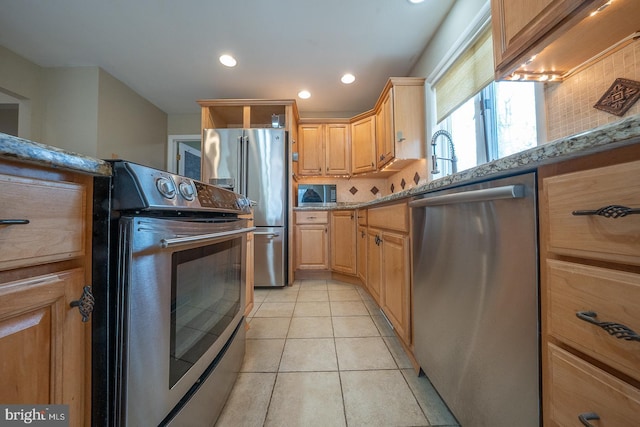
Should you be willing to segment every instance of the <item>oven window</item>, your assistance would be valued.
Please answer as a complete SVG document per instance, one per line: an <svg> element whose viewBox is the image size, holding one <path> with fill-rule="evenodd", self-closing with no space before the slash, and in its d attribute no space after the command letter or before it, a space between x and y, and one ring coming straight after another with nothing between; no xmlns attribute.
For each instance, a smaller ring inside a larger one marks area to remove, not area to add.
<svg viewBox="0 0 640 427"><path fill-rule="evenodd" d="M214 343L230 324L240 309L242 282L242 239L238 238L207 246L173 253L172 258L171 338L170 359L170 387L174 386L178 381Z"/></svg>

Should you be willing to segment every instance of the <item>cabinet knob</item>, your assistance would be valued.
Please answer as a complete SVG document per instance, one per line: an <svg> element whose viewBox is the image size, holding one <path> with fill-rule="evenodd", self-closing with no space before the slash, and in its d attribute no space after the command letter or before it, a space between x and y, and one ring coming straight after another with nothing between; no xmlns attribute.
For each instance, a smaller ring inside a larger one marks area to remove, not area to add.
<svg viewBox="0 0 640 427"><path fill-rule="evenodd" d="M94 308L95 300L92 294L90 286L84 286L82 294L79 300L75 300L70 303L70 307L78 307L79 310L82 317L82 322L87 322Z"/></svg>

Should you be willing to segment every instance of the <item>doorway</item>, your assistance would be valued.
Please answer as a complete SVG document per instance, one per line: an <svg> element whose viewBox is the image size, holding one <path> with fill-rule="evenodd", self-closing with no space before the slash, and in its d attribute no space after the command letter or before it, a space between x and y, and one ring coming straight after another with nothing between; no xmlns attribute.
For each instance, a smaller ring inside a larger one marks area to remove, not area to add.
<svg viewBox="0 0 640 427"><path fill-rule="evenodd" d="M167 167L167 171L201 181L201 135L170 135L168 143Z"/></svg>

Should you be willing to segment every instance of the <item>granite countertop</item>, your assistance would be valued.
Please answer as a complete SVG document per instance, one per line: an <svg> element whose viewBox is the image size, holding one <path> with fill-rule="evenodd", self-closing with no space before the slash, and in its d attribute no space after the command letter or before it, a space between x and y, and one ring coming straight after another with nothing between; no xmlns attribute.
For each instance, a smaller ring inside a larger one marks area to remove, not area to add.
<svg viewBox="0 0 640 427"><path fill-rule="evenodd" d="M429 192L484 180L491 178L497 178L533 170L540 166L580 157L590 154L624 146L640 143L640 115L635 115L617 122L592 129L585 132L546 143L533 148L431 181L423 185L366 202L358 203L338 203L334 206L321 208L313 207L294 207L294 210L334 210L364 208Z"/></svg>
<svg viewBox="0 0 640 427"><path fill-rule="evenodd" d="M43 144L20 138L6 134L0 132L0 158L16 161L25 162L87 174L105 176L109 176L112 174L111 165L104 161Z"/></svg>

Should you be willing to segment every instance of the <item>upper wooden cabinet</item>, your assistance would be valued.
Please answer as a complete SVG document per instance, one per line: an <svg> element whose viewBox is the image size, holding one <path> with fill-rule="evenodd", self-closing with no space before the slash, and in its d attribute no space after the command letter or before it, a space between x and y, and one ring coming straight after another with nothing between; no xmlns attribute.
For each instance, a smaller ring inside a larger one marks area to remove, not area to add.
<svg viewBox="0 0 640 427"><path fill-rule="evenodd" d="M346 175L350 174L351 152L350 127L348 121L325 123L310 122L302 120L298 130L299 140L298 151L299 155L298 170L298 175Z"/></svg>
<svg viewBox="0 0 640 427"><path fill-rule="evenodd" d="M351 124L352 146L352 174L368 172L376 171L376 119L375 115L362 115Z"/></svg>
<svg viewBox="0 0 640 427"><path fill-rule="evenodd" d="M517 76L529 75L530 80L545 74L559 80L566 77L580 69L582 65L619 45L629 42L633 39L633 34L640 30L637 18L640 14L640 3L636 0L616 0L592 16L592 13L606 4L608 0L491 0L495 70L496 80L505 79L513 79Z"/></svg>
<svg viewBox="0 0 640 427"><path fill-rule="evenodd" d="M274 115L279 117L279 126L290 132L296 128L299 117L295 100L247 99L211 99L197 101L201 108L201 125L203 129L214 128L268 128L273 127Z"/></svg>
<svg viewBox="0 0 640 427"><path fill-rule="evenodd" d="M393 78L389 79L376 105L376 163L378 170L386 166L396 171L401 169L406 165L406 161L414 161L425 157L424 151L425 143L425 104L424 79L407 77L403 78Z"/></svg>

